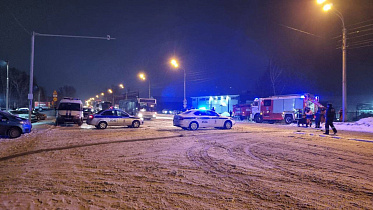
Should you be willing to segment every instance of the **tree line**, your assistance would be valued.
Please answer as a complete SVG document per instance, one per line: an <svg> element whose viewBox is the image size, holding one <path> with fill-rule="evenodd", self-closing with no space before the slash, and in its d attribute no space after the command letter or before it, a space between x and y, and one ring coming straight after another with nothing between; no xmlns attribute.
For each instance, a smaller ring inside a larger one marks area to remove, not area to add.
<svg viewBox="0 0 373 210"><path fill-rule="evenodd" d="M22 107L28 107L28 100L29 86L30 76L25 72L15 68L9 68L9 108L14 109ZM45 88L39 85L34 76L33 85L34 83L33 91L34 97L34 101L38 101L40 99L41 102L49 102L53 100L52 95L46 95ZM6 94L7 82L6 67L4 68L0 68L0 107L5 109L6 103ZM75 97L76 91L74 87L67 85L57 88L58 96L58 100L64 97Z"/></svg>

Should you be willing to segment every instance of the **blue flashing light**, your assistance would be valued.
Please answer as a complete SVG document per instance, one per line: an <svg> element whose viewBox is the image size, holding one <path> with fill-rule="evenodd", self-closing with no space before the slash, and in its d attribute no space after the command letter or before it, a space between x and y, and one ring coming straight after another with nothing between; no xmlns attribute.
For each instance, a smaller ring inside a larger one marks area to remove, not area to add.
<svg viewBox="0 0 373 210"><path fill-rule="evenodd" d="M200 110L207 110L206 107L199 107Z"/></svg>
<svg viewBox="0 0 373 210"><path fill-rule="evenodd" d="M302 94L301 98L305 98L304 94L303 96Z"/></svg>

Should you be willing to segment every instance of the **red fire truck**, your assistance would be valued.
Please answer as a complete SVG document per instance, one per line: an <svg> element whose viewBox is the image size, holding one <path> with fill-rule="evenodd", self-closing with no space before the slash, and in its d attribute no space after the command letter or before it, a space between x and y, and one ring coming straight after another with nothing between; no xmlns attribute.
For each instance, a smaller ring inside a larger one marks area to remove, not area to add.
<svg viewBox="0 0 373 210"><path fill-rule="evenodd" d="M302 116L306 107L309 107L313 113L317 112L318 108L323 107L319 102L319 97L307 93L305 94L281 95L277 96L273 96L266 98L256 98L253 103L251 108L252 114L255 122L260 123L264 121L272 122L285 120L283 121L288 124L292 123L295 120L299 120Z"/></svg>
<svg viewBox="0 0 373 210"><path fill-rule="evenodd" d="M251 118L251 112L252 114L251 108L251 104L236 104L238 105L233 105L233 117L237 118L241 120L247 119Z"/></svg>

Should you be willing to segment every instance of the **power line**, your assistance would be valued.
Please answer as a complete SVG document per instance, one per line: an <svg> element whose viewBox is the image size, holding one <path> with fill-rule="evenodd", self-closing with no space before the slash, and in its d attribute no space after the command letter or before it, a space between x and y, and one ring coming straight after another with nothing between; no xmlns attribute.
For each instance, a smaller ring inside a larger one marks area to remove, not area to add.
<svg viewBox="0 0 373 210"><path fill-rule="evenodd" d="M314 36L320 38L325 38L323 37L313 34L309 32L308 32L298 29L288 26L281 24L277 24L279 25L292 30L303 33L309 35Z"/></svg>
<svg viewBox="0 0 373 210"><path fill-rule="evenodd" d="M361 48L368 47L373 47L373 44L367 44L369 45L365 45L356 47L348 48L349 50Z"/></svg>
<svg viewBox="0 0 373 210"><path fill-rule="evenodd" d="M18 25L29 35L31 35L31 32L26 29L22 24L15 16L11 11L9 7L6 5L5 5L8 11L12 16Z"/></svg>
<svg viewBox="0 0 373 210"><path fill-rule="evenodd" d="M373 28L369 28L371 29L360 30L348 33L348 35L356 34L364 32L373 30Z"/></svg>
<svg viewBox="0 0 373 210"><path fill-rule="evenodd" d="M355 44L367 42L373 41L373 39L365 39L367 40L355 41L354 41L351 43L349 44Z"/></svg>
<svg viewBox="0 0 373 210"><path fill-rule="evenodd" d="M368 19L370 20L367 20L356 23L346 26L347 27L348 27L352 26L357 25L368 22L373 21L373 19Z"/></svg>
<svg viewBox="0 0 373 210"><path fill-rule="evenodd" d="M351 29L351 31L356 29L363 28L370 26L372 26L373 24L369 24L367 25L361 26L349 29L350 31Z"/></svg>

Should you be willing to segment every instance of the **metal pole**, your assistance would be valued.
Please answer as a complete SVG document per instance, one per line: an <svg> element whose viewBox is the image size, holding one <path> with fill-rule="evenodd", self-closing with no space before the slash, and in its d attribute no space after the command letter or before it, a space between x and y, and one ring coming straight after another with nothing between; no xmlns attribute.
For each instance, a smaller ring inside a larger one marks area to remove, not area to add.
<svg viewBox="0 0 373 210"><path fill-rule="evenodd" d="M40 88L39 86L38 97L38 101L39 109L40 111Z"/></svg>
<svg viewBox="0 0 373 210"><path fill-rule="evenodd" d="M29 119L28 119L31 124L31 114L32 110L33 92L33 77L34 59L34 45L35 37L35 33L33 30L31 40L31 53L30 70L30 74L29 91L28 97L29 101Z"/></svg>
<svg viewBox="0 0 373 210"><path fill-rule="evenodd" d="M9 61L6 61L7 65L7 80L6 95L6 109L8 112L9 108Z"/></svg>
<svg viewBox="0 0 373 210"><path fill-rule="evenodd" d="M184 73L184 97L183 106L185 110L187 106L186 93L186 73L184 68L183 67Z"/></svg>
<svg viewBox="0 0 373 210"><path fill-rule="evenodd" d="M343 61L342 68L342 104L343 116L342 121L345 122L347 121L347 99L346 74L346 46L346 29L343 23L343 27L342 31L343 35L342 50L342 63Z"/></svg>
<svg viewBox="0 0 373 210"><path fill-rule="evenodd" d="M150 79L148 79L149 81L149 98L151 98L151 93L150 86L151 88L150 83Z"/></svg>

